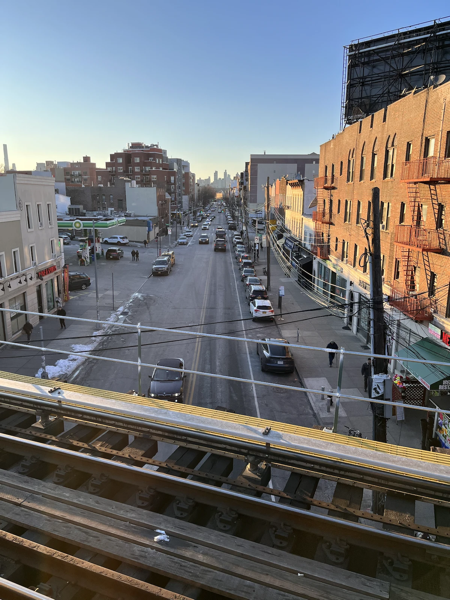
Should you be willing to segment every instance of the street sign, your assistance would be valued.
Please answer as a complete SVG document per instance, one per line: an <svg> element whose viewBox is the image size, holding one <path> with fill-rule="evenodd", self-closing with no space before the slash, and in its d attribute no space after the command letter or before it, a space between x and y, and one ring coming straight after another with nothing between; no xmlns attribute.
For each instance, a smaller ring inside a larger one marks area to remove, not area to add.
<svg viewBox="0 0 450 600"><path fill-rule="evenodd" d="M285 295L285 290L284 286L280 286L279 289L279 296L282 297Z"/></svg>
<svg viewBox="0 0 450 600"><path fill-rule="evenodd" d="M168 228L168 234L171 235L172 231L172 229L170 228Z"/></svg>

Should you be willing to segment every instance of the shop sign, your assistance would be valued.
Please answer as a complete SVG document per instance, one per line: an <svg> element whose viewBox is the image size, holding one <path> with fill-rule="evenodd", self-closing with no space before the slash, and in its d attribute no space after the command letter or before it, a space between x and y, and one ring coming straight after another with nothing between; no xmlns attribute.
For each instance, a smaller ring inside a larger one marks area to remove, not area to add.
<svg viewBox="0 0 450 600"><path fill-rule="evenodd" d="M443 380L439 386L439 390L450 390L450 380Z"/></svg>
<svg viewBox="0 0 450 600"><path fill-rule="evenodd" d="M44 277L56 271L57 269L58 268L54 265L53 265L37 273L37 277Z"/></svg>
<svg viewBox="0 0 450 600"><path fill-rule="evenodd" d="M360 279L358 285L363 289L367 291L370 291L370 284L365 281Z"/></svg>
<svg viewBox="0 0 450 600"><path fill-rule="evenodd" d="M442 331L442 341L448 346L450 346L450 334L446 332Z"/></svg>
<svg viewBox="0 0 450 600"><path fill-rule="evenodd" d="M446 448L450 448L450 420L449 415L442 413L438 413L438 421L437 434L441 442L442 446Z"/></svg>
<svg viewBox="0 0 450 600"><path fill-rule="evenodd" d="M434 325L433 324L429 324L429 334L437 339L441 340L441 333L442 333L440 329Z"/></svg>
<svg viewBox="0 0 450 600"><path fill-rule="evenodd" d="M294 240L293 240L290 238L286 238L284 244L285 246L288 250L292 250L294 246Z"/></svg>
<svg viewBox="0 0 450 600"><path fill-rule="evenodd" d="M423 378L419 377L418 379L423 386L427 389L430 390L431 388L430 389L430 384L426 382Z"/></svg>

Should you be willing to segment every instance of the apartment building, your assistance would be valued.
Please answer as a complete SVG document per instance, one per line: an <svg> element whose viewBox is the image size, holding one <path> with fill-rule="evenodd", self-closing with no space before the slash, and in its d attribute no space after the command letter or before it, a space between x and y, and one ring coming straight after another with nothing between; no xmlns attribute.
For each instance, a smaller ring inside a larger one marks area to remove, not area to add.
<svg viewBox="0 0 450 600"><path fill-rule="evenodd" d="M56 309L56 299L63 296L62 270L64 262L62 247L59 241L55 197L54 179L49 177L37 177L19 174L0 175L0 307L4 308L44 313L53 313ZM12 312L0 312L0 340L10 340L19 336L26 319L25 315ZM38 316L30 315L28 319L34 326L40 321Z"/></svg>
<svg viewBox="0 0 450 600"><path fill-rule="evenodd" d="M450 210L450 82L411 93L402 99L346 128L332 139L321 146L319 176L316 180L317 207L313 217L315 223L314 252L316 256L315 275L329 289L338 285L341 298L355 297L359 302L358 320L368 320L369 272L365 228L372 225L372 187L380 188L381 214L381 245L384 292L389 298L390 311L398 311L425 335L431 321L443 340L450 331L450 267L448 217Z"/></svg>
<svg viewBox="0 0 450 600"><path fill-rule="evenodd" d="M97 185L96 163L92 162L90 156L84 156L81 162L72 162L67 166L63 167L65 186L79 186L77 187ZM55 177L57 176L57 172L55 168L53 168L52 172Z"/></svg>

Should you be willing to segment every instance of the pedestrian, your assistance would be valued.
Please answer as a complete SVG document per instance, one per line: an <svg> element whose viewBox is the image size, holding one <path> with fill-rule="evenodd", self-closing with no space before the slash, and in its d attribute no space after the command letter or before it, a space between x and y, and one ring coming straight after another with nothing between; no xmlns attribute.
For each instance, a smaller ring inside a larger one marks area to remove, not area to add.
<svg viewBox="0 0 450 600"><path fill-rule="evenodd" d="M328 354L329 362L329 366L332 367L335 356L335 352L329 352ZM327 348L337 350L338 348L338 346L335 341L331 341L327 346Z"/></svg>
<svg viewBox="0 0 450 600"><path fill-rule="evenodd" d="M61 329L66 329L66 326L64 317L66 316L66 312L64 308L61 306L60 306L57 311L56 313L60 318L59 320Z"/></svg>
<svg viewBox="0 0 450 600"><path fill-rule="evenodd" d="M135 253L135 260L138 261L139 261L139 250L136 250Z"/></svg>
<svg viewBox="0 0 450 600"><path fill-rule="evenodd" d="M135 261L136 253L137 252L133 249L131 253L132 257L132 261Z"/></svg>
<svg viewBox="0 0 450 600"><path fill-rule="evenodd" d="M372 372L372 367L371 358L368 358L367 362L363 363L363 364L361 368L361 374L363 375L364 381L364 391L367 392L368 386L368 378L371 376Z"/></svg>
<svg viewBox="0 0 450 600"><path fill-rule="evenodd" d="M146 238L143 243L145 248L147 248L148 242Z"/></svg>
<svg viewBox="0 0 450 600"><path fill-rule="evenodd" d="M22 329L22 330L27 336L27 340L29 343L33 329L33 327L31 323L27 320L24 325Z"/></svg>

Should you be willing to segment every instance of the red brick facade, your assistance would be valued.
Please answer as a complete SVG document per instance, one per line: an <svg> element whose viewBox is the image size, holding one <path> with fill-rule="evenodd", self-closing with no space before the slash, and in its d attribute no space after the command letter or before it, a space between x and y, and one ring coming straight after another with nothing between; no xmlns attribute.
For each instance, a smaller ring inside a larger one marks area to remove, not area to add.
<svg viewBox="0 0 450 600"><path fill-rule="evenodd" d="M429 88L405 98L345 129L334 138L321 146L319 176L316 182L318 206L314 216L316 231L316 246L321 249L322 259L327 259L327 254L354 269L353 279L369 270L358 263L367 245L360 219L371 219L371 196L373 187L379 187L382 215L381 250L383 257L385 291L393 297L407 298L407 303L396 306L417 320L431 320L431 309L442 317L450 317L447 301L450 276L450 251L448 231L450 218L450 82L435 88Z"/></svg>

